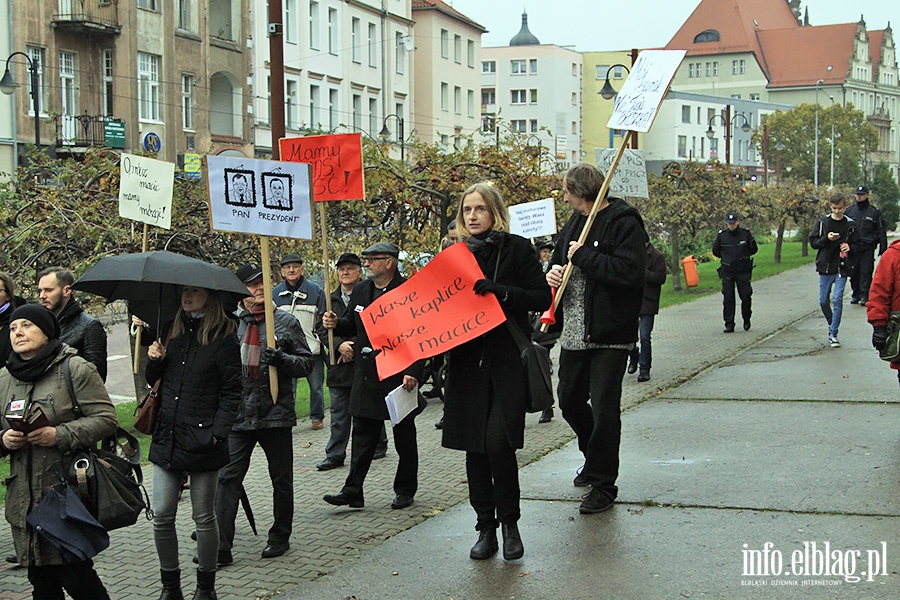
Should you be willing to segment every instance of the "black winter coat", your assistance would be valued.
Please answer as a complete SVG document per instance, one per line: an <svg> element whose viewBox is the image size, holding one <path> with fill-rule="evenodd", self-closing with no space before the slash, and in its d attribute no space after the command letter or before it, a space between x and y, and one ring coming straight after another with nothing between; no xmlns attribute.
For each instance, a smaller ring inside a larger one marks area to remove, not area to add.
<svg viewBox="0 0 900 600"><path fill-rule="evenodd" d="M572 257L572 263L584 273L586 280L584 300L585 312L585 341L600 344L627 344L636 342L638 335L637 323L642 302L646 269L645 231L642 219L638 211L621 199L610 198L608 207L598 213L584 244ZM576 242L588 217L576 214L566 224L561 231L551 260L551 264L566 265L570 240Z"/></svg>
<svg viewBox="0 0 900 600"><path fill-rule="evenodd" d="M661 287L666 281L668 272L665 254L656 249L652 244L647 244L647 263L643 297L640 313L642 315L653 315L658 314L661 291Z"/></svg>
<svg viewBox="0 0 900 600"><path fill-rule="evenodd" d="M73 295L63 309L57 319L60 327L59 340L76 349L79 355L95 365L101 377L105 383L107 372L107 344L106 333L100 321L86 314Z"/></svg>
<svg viewBox="0 0 900 600"><path fill-rule="evenodd" d="M386 421L390 418L384 398L393 390L402 384L404 375L410 375L422 383L424 360L415 362L402 372L380 381L377 373L374 352L362 353L364 348L372 348L360 316L360 311L372 303L375 298L376 287L372 280L364 280L356 285L350 299L349 305L344 317L338 319L335 334L344 337L355 337L354 352L354 360L356 364L349 402L349 409L352 416ZM392 291L407 280L397 272L384 291Z"/></svg>
<svg viewBox="0 0 900 600"><path fill-rule="evenodd" d="M199 343L196 333L201 319L187 319L188 329L183 335L169 340L163 360L149 360L146 372L147 382L152 385L162 376L158 401L160 406L149 454L150 461L168 470L199 472L218 470L229 462L228 444L224 442L230 431L240 404L241 390L241 368L238 342L235 333L221 334L204 346Z"/></svg>
<svg viewBox="0 0 900 600"><path fill-rule="evenodd" d="M824 275L834 275L849 276L852 269L852 255L859 251L860 240L853 220L844 216L843 223L836 221L828 215L819 219L809 236L809 242L811 247L817 250L815 264L817 273ZM840 245L846 241L850 247L850 255L846 258L840 258ZM838 240L832 241L828 239L829 231L843 234Z"/></svg>
<svg viewBox="0 0 900 600"><path fill-rule="evenodd" d="M499 406L508 443L514 448L523 448L526 407L526 376L518 347L505 322L481 336L451 350L446 354L447 360L444 400L444 422L442 432L442 445L447 448L484 453L488 411L491 405ZM503 234L504 239L499 252L499 264L495 282L509 287L508 298L500 303L509 322L520 328L527 340L531 331L529 312L542 312L551 305L551 291L530 243L517 235ZM494 280L498 249L494 246L485 257L478 257L485 278Z"/></svg>
<svg viewBox="0 0 900 600"><path fill-rule="evenodd" d="M720 230L712 246L712 254L721 259L720 276L745 276L749 277L752 272L753 266L751 256L757 253L758 249L757 242L749 230L739 226L733 230L727 229Z"/></svg>
<svg viewBox="0 0 900 600"><path fill-rule="evenodd" d="M269 379L269 366L262 362L260 366L258 379L242 376L241 401L232 431L248 431L281 427L292 427L296 425L295 392L292 380L297 378L306 377L312 369L314 361L307 344L305 335L299 321L286 311L273 310L275 335L278 347L285 353L285 363L277 368L278 378L278 400L273 404ZM256 321L256 317L242 306L234 314L240 318L237 339L242 340L249 323ZM262 349L267 345L265 321L259 323L259 338Z"/></svg>
<svg viewBox="0 0 900 600"><path fill-rule="evenodd" d="M335 355L334 356L335 364L331 364L330 360L326 360L327 373L326 378L326 383L329 388L336 387L350 388L353 381L356 361L338 363L337 361L340 356L338 348L345 341L355 341L354 337L345 337L334 335L333 343ZM348 305L343 302L340 286L331 292L332 309L339 319L348 315ZM328 332L320 323L317 329L317 334L322 344L323 351L327 356L328 350Z"/></svg>
<svg viewBox="0 0 900 600"><path fill-rule="evenodd" d="M879 255L884 253L888 246L886 234L887 229L880 211L867 200L860 202L856 202L847 207L844 214L855 221L857 230L860 240L858 246L860 252L871 251L880 246Z"/></svg>

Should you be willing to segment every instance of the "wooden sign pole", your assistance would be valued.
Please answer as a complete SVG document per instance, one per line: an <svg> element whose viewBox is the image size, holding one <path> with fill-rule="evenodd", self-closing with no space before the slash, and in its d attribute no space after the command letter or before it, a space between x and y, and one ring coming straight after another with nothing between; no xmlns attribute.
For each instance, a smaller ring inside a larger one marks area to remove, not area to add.
<svg viewBox="0 0 900 600"><path fill-rule="evenodd" d="M322 258L324 267L323 271L325 287L325 291L326 311L331 312L332 308L331 296L328 287L328 275L330 263L328 253L326 233L326 215L324 202L319 202L319 210L322 246ZM328 337L329 363L332 367L335 363L334 350L334 333L332 329L327 329Z"/></svg>
<svg viewBox="0 0 900 600"><path fill-rule="evenodd" d="M625 150L628 146L628 140L626 139L617 151L610 165L609 170L600 189L577 241L579 244L583 244L587 237L599 211L599 208L607 196L612 179L619 162ZM550 309L550 315L555 314L563 295L572 272L573 265L571 261L568 261L564 269L562 282L555 294L553 304ZM551 323L544 322L541 327L541 331L546 333Z"/></svg>
<svg viewBox="0 0 900 600"><path fill-rule="evenodd" d="M139 374L141 341L141 337L143 326L136 328L135 337L135 342L133 366L133 374ZM143 227L142 252L148 252L148 237L149 225L144 222ZM159 335L160 331L156 333Z"/></svg>
<svg viewBox="0 0 900 600"><path fill-rule="evenodd" d="M272 297L272 279L268 236L260 236L260 245L262 264L265 301L265 319L267 346L273 349L277 347L275 338L274 317L274 311ZM270 366L268 370L269 376L270 387L273 403L276 405L279 391L277 367Z"/></svg>

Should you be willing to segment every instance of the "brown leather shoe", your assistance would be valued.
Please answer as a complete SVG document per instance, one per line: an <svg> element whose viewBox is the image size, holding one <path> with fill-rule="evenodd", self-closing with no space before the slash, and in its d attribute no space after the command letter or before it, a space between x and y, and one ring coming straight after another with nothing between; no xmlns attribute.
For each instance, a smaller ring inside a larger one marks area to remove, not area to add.
<svg viewBox="0 0 900 600"><path fill-rule="evenodd" d="M311 429L314 430L321 430L324 428L324 424L322 420L312 420L311 425Z"/></svg>

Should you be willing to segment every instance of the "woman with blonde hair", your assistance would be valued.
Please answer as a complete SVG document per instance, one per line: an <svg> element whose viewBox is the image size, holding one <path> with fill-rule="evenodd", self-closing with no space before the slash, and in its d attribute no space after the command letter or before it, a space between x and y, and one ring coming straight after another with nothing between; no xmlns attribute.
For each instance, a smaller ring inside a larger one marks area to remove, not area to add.
<svg viewBox="0 0 900 600"><path fill-rule="evenodd" d="M218 470L229 462L229 449L226 440L239 407L241 390L241 363L234 323L226 315L216 291L186 285L182 292L181 308L170 327L171 333L165 346L160 338L148 350L147 382L152 385L161 378L158 400L160 405L149 454L150 461L154 464L152 501L154 534L160 565L163 588L160 600L182 600L175 517L183 480L188 474L191 478L190 493L198 550L197 586L193 600L209 600L217 598L214 588L219 535L214 509Z"/></svg>
<svg viewBox="0 0 900 600"><path fill-rule="evenodd" d="M508 211L497 188L486 182L468 187L462 195L456 219L460 237L475 257L484 277L473 284L476 295L494 294L507 317L508 322L448 352L442 442L444 447L466 451L466 465L470 502L476 513L479 537L469 556L477 560L490 558L498 551L497 526L502 527L504 559L520 559L524 549L517 525L521 513L516 450L523 447L526 409L526 374L520 358L520 351L509 327L518 327L526 339L530 337L529 312L544 311L551 303L551 294L530 241L509 233Z"/></svg>

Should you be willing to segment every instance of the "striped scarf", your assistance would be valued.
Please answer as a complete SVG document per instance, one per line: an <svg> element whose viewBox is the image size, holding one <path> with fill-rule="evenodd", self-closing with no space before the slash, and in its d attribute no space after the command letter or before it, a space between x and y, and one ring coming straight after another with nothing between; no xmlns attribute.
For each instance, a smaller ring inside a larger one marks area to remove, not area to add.
<svg viewBox="0 0 900 600"><path fill-rule="evenodd" d="M259 324L265 320L265 303L257 303L252 309L246 309L250 314L245 313L242 317L247 325L241 344L240 350L243 376L253 380L258 380L259 376L261 352L261 347L259 331Z"/></svg>

